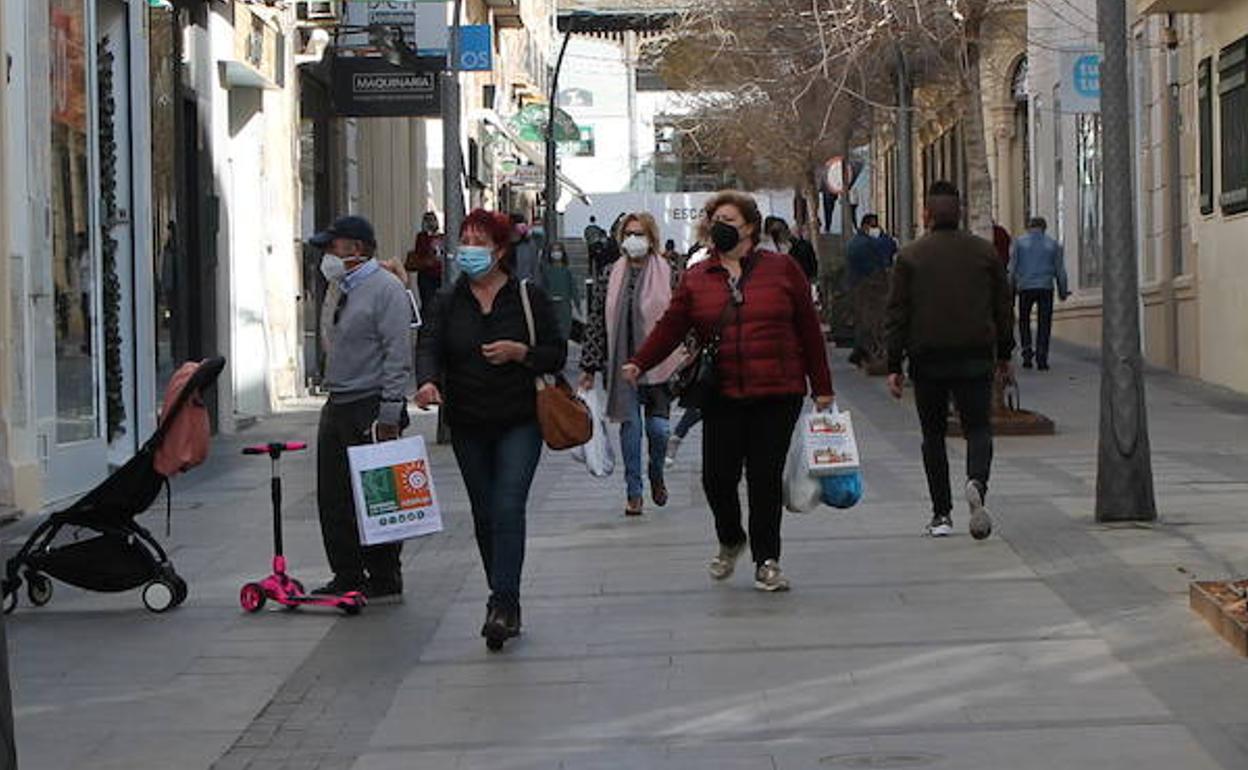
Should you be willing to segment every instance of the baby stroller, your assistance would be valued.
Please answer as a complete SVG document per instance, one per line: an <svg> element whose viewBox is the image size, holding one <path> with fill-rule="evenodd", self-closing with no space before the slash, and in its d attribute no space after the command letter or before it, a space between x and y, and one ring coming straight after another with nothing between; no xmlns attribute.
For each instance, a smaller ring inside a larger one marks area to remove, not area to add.
<svg viewBox="0 0 1248 770"><path fill-rule="evenodd" d="M226 362L219 357L182 365L166 392L166 409L155 432L132 459L67 509L52 514L32 532L18 553L7 562L2 584L4 613L11 613L18 603L18 592L25 581L28 598L35 607L47 604L53 595L53 578L90 591L121 592L143 586L142 601L149 611L160 613L178 605L187 597L187 583L175 571L164 550L148 530L134 520L154 502L163 487L166 492L167 516L171 506L168 477L202 462L206 454L207 412L202 399L203 392L215 383ZM177 440L161 451L172 430ZM71 528L72 534L61 536L64 529ZM180 442L189 436L186 448Z"/></svg>

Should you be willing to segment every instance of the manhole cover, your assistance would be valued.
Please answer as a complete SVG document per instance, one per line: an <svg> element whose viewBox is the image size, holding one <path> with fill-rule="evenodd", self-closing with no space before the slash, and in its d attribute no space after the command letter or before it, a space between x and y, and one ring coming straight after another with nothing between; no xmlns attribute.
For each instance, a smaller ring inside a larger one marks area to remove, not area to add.
<svg viewBox="0 0 1248 770"><path fill-rule="evenodd" d="M820 758L820 764L848 768L882 769L887 768L913 768L931 765L943 759L939 754L912 753L883 753L836 755Z"/></svg>

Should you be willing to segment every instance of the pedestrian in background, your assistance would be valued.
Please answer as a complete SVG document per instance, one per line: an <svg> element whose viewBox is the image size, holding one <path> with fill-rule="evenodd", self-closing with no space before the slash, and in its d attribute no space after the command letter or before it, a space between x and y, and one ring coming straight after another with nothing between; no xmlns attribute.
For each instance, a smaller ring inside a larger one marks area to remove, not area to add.
<svg viewBox="0 0 1248 770"><path fill-rule="evenodd" d="M555 242L551 248L550 263L546 270L546 288L555 309L561 335L567 339L571 334L574 311L580 304L580 287L569 266L566 249L563 243Z"/></svg>
<svg viewBox="0 0 1248 770"><path fill-rule="evenodd" d="M535 228L530 228L523 214L516 213L511 216L512 228L510 239L511 243L511 253L509 257L509 271L518 280L529 280L544 287L544 267L541 263L541 252L542 240Z"/></svg>
<svg viewBox="0 0 1248 770"><path fill-rule="evenodd" d="M877 214L869 213L864 216L857 232L847 245L848 284L853 302L855 345L848 359L851 364L858 365L872 359L881 352L882 345L879 332L879 321L888 292L887 271L892 267L897 248L896 241L882 231Z"/></svg>
<svg viewBox="0 0 1248 770"><path fill-rule="evenodd" d="M490 592L482 634L493 651L501 648L505 640L518 635L521 629L520 586L525 549L525 526L528 495L541 454L542 438L536 415L535 376L561 372L566 356L566 342L560 333L555 310L544 290L509 273L505 262L512 232L507 216L478 209L467 215L461 228L460 247L455 257L462 274L454 285L440 293L420 335L417 357L418 407L443 404L457 462L470 498L476 538ZM521 292L529 291L537 344L531 345Z"/></svg>
<svg viewBox="0 0 1248 770"><path fill-rule="evenodd" d="M944 537L952 533L952 497L945 440L950 396L954 399L967 443L967 480L964 487L970 515L970 534L980 540L991 534L992 522L985 504L993 452L990 416L994 370L999 377L1010 377L1010 360L1014 346L1011 296L1005 273L991 242L960 229L961 205L957 188L947 181L937 181L929 188L924 216L929 233L903 248L893 271L887 309L888 386L893 397L901 399L904 381L903 362L908 359L923 436L922 452L933 512L927 531L933 537Z"/></svg>
<svg viewBox="0 0 1248 770"><path fill-rule="evenodd" d="M407 254L404 266L408 274L409 287L413 290L421 306L428 307L441 286L442 280L445 237L441 234L438 218L434 211L426 211L422 218L421 230L417 233L413 247Z"/></svg>
<svg viewBox="0 0 1248 770"><path fill-rule="evenodd" d="M1028 230L1015 241L1009 263L1009 275L1018 298L1018 315L1019 339L1022 349L1023 368L1032 369L1033 356L1037 369L1049 370L1049 351L1054 303L1054 285L1062 302L1069 297L1068 282L1062 246L1046 234L1047 222L1043 217L1033 217L1028 224ZM1031 317L1033 308L1038 308L1035 349L1032 346Z"/></svg>
<svg viewBox="0 0 1248 770"><path fill-rule="evenodd" d="M714 516L719 549L708 568L714 580L728 579L749 542L755 562L754 588L767 592L788 590L790 585L780 568L781 545L782 475L786 454L808 385L819 408L829 408L834 398L821 327L804 273L791 258L757 249L763 222L756 201L747 194L726 190L709 199L704 210L713 247L711 257L688 271L672 297L671 307L621 374L632 382L661 363L684 342L691 329L704 342L719 333L716 391L704 405L703 486ZM742 527L739 487L744 467L749 505L749 536Z"/></svg>
<svg viewBox="0 0 1248 770"><path fill-rule="evenodd" d="M320 269L331 286L326 298L328 313L323 331L327 357L323 385L330 395L321 412L317 440L317 498L323 543L334 578L313 593L339 594L361 590L371 604L399 600L403 591L399 542L365 547L360 544L347 457L347 447L398 438L407 423L406 390L412 367L410 336L411 308L404 284L374 258L376 243L373 227L363 217L349 216L336 219L328 229L311 237L309 244L324 251Z"/></svg>
<svg viewBox="0 0 1248 770"><path fill-rule="evenodd" d="M643 512L642 445L645 434L648 478L653 502L663 508L669 499L664 477L672 393L669 382L685 358L681 352L673 352L635 383L620 377L623 366L629 361L669 307L678 275L659 251L660 238L656 222L648 212L628 214L620 224L620 246L625 257L612 266L607 281L598 283L581 356L581 388L588 390L594 387L596 374L602 373L607 394L606 417L620 425L620 442L626 482L626 516L640 516Z"/></svg>

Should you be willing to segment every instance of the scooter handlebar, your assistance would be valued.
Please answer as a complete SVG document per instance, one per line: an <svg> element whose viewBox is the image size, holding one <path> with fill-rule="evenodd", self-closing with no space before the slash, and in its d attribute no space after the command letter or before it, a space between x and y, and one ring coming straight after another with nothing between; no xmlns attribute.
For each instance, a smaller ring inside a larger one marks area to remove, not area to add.
<svg viewBox="0 0 1248 770"><path fill-rule="evenodd" d="M306 442L270 442L272 443L249 446L242 449L242 454L247 455L269 455L278 454L288 451L299 451L304 450L308 447Z"/></svg>

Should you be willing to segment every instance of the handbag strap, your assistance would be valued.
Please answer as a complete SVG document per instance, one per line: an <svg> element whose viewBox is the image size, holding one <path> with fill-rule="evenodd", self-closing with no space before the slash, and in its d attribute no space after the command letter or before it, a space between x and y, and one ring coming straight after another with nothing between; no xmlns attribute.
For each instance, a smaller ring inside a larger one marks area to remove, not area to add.
<svg viewBox="0 0 1248 770"><path fill-rule="evenodd" d="M529 286L529 278L521 279L520 288L521 300L527 327L530 347L536 346L536 337L535 326L528 286Z"/></svg>
<svg viewBox="0 0 1248 770"><path fill-rule="evenodd" d="M521 302L525 317L528 332L530 349L536 346L536 331L529 290L529 278L521 279L520 286ZM556 379L553 375L544 375L540 374L535 376L535 387L539 391L555 383Z"/></svg>
<svg viewBox="0 0 1248 770"><path fill-rule="evenodd" d="M742 271L737 281L736 291L742 298L741 304L735 303L732 296L731 275L726 280L729 290L729 297L716 324L710 340L717 346L723 331L727 324L730 313L735 307L740 314L740 305L744 303L744 288L747 279L754 268L754 261L742 267Z"/></svg>

